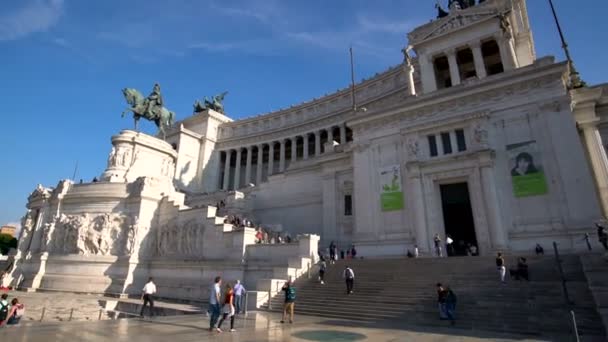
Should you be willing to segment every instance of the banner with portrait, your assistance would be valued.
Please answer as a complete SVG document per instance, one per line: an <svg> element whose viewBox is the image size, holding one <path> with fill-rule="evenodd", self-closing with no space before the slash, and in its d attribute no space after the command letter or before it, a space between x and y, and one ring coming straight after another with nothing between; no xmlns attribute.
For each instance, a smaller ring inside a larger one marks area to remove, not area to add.
<svg viewBox="0 0 608 342"><path fill-rule="evenodd" d="M547 193L548 189L542 163L541 155L536 142L534 140L515 144L507 145L506 148L509 160L509 170L512 178L513 190L515 197L524 197L542 195Z"/></svg>
<svg viewBox="0 0 608 342"><path fill-rule="evenodd" d="M404 203L401 182L400 166L398 165L384 167L379 170L380 171L381 203L381 211L391 211L403 209Z"/></svg>

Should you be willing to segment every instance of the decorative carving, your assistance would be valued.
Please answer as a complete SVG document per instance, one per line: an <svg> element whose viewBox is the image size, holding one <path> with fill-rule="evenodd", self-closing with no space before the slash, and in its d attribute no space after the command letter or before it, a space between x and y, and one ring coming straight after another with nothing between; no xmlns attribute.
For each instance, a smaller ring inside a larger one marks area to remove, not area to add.
<svg viewBox="0 0 608 342"><path fill-rule="evenodd" d="M481 149L487 148L489 147L488 138L488 131L482 123L477 123L473 131L473 139L476 146Z"/></svg>
<svg viewBox="0 0 608 342"><path fill-rule="evenodd" d="M127 216L116 214L106 213L95 216L90 216L89 214L73 215L69 215L63 214L52 221L44 225L42 244L42 250L54 254L104 255L113 255L118 256L126 253L126 237L130 221Z"/></svg>
<svg viewBox="0 0 608 342"><path fill-rule="evenodd" d="M34 191L28 196L28 202L30 202L39 199L45 199L50 197L52 192L52 188L46 188L44 187L40 184L38 184Z"/></svg>
<svg viewBox="0 0 608 342"><path fill-rule="evenodd" d="M418 160L420 151L418 139L412 137L407 139L408 160L414 161Z"/></svg>

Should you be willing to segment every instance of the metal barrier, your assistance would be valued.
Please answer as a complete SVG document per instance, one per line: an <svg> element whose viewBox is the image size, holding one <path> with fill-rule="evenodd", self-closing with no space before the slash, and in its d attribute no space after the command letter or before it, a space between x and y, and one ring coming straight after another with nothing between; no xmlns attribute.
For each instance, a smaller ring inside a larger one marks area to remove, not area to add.
<svg viewBox="0 0 608 342"><path fill-rule="evenodd" d="M562 264L562 260L560 259L556 241L555 243L554 241L553 244L556 261L561 279L563 292L566 303L569 307L572 304L570 300L566 283L566 279L563 272Z"/></svg>

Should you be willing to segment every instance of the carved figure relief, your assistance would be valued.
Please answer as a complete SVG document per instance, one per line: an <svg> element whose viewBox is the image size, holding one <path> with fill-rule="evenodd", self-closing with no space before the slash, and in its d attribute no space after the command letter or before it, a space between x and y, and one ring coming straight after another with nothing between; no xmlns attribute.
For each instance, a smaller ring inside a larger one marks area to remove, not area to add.
<svg viewBox="0 0 608 342"><path fill-rule="evenodd" d="M488 131L484 126L482 123L477 123L475 127L473 133L473 138L476 145L480 148L486 148L489 146L488 143Z"/></svg>
<svg viewBox="0 0 608 342"><path fill-rule="evenodd" d="M112 149L108 157L108 161L107 166L108 168L112 167L116 165L116 151L115 147L112 147Z"/></svg>
<svg viewBox="0 0 608 342"><path fill-rule="evenodd" d="M51 222L44 225L43 238L43 245L48 253L61 254L98 255L124 255L126 251L128 228L131 220L127 216L116 214L105 213L100 215L92 216L88 214L74 215L67 215L63 214Z"/></svg>
<svg viewBox="0 0 608 342"><path fill-rule="evenodd" d="M183 225L179 226L174 218L164 225L160 226L157 232L156 250L157 256L168 256L172 255L189 256L197 256L202 247L203 236L204 232L203 226L194 220L187 221Z"/></svg>
<svg viewBox="0 0 608 342"><path fill-rule="evenodd" d="M408 159L413 160L413 161L418 160L419 155L420 151L418 139L414 138L408 138L407 142L408 154Z"/></svg>

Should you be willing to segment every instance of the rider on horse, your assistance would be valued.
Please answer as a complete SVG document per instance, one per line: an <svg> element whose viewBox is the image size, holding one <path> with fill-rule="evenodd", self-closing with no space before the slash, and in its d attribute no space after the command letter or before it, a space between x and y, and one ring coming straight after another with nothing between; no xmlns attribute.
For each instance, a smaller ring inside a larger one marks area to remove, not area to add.
<svg viewBox="0 0 608 342"><path fill-rule="evenodd" d="M155 83L152 91L146 100L146 112L152 119L158 116L156 109L162 108L163 102L159 83Z"/></svg>

